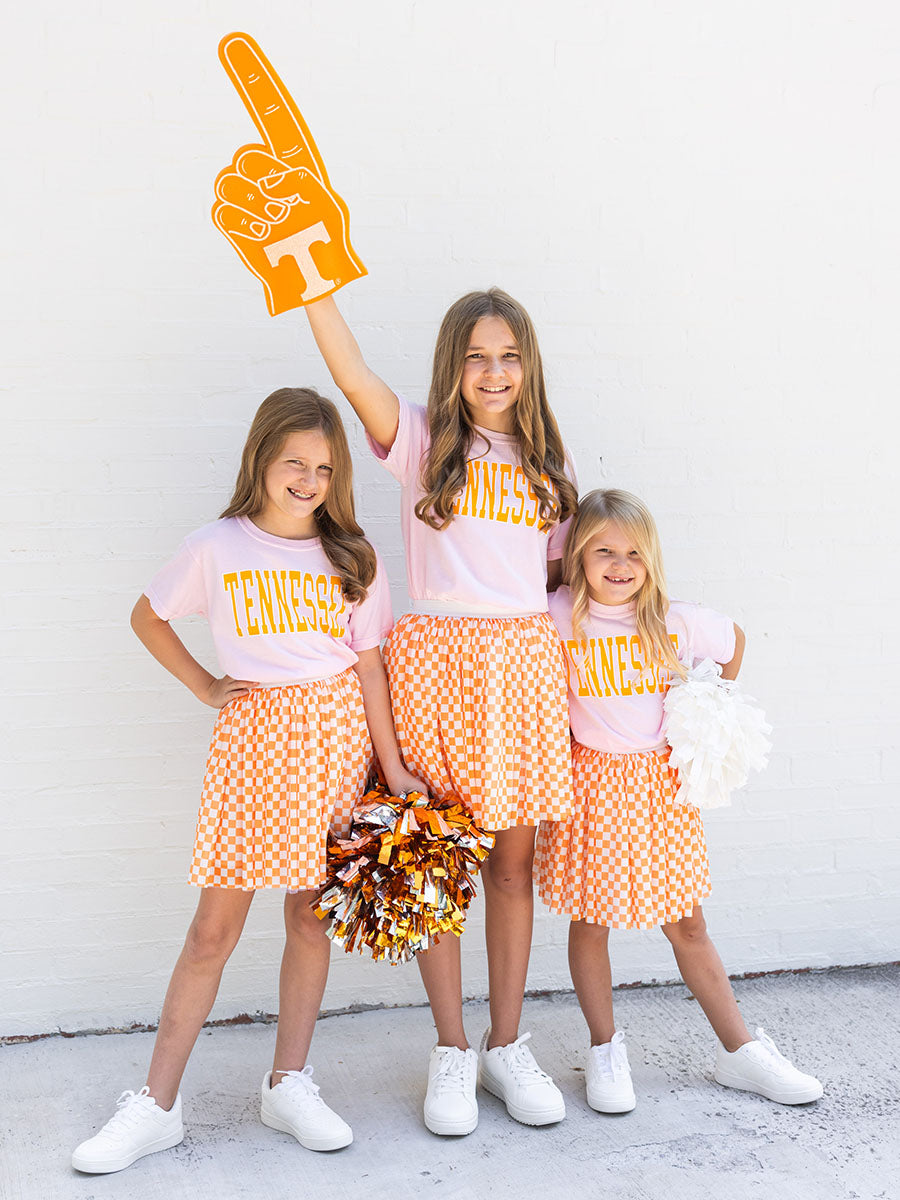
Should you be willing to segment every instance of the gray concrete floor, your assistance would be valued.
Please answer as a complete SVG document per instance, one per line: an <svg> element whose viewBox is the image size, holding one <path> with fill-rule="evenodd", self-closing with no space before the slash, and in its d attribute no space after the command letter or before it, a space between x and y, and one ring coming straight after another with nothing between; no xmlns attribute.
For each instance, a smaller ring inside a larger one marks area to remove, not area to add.
<svg viewBox="0 0 900 1200"><path fill-rule="evenodd" d="M628 1038L638 1100L634 1113L607 1118L589 1110L584 1097L585 1028L572 995L527 999L524 1025L540 1064L554 1075L566 1098L568 1118L557 1126L531 1130L512 1121L496 1098L481 1093L479 1128L465 1139L430 1136L421 1122L426 1058L434 1037L428 1009L394 1009L322 1018L311 1055L324 1098L354 1126L355 1144L334 1154L315 1154L258 1121L258 1085L269 1064L275 1029L266 1025L218 1028L202 1033L183 1085L186 1138L180 1147L145 1158L117 1176L82 1176L69 1168L70 1151L109 1117L120 1090L140 1087L152 1044L152 1033L50 1039L2 1048L0 1195L4 1200L117 1200L122 1197L206 1200L424 1200L490 1200L597 1196L626 1200L752 1200L895 1200L900 1197L900 1132L897 1015L900 968L883 967L749 980L734 985L748 1025L763 1025L790 1059L823 1080L826 1095L819 1103L792 1109L712 1083L713 1042L699 1007L681 986L617 991L617 1019ZM467 1004L469 1037L477 1041L487 1021L486 1004Z"/></svg>

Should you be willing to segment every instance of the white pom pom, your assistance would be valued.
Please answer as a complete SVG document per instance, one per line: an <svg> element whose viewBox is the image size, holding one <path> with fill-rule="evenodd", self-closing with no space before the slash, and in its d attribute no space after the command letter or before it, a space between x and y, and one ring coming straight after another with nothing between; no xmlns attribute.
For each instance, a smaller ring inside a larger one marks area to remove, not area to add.
<svg viewBox="0 0 900 1200"><path fill-rule="evenodd" d="M771 745L766 735L772 732L764 713L752 699L741 693L736 682L721 680L719 666L709 658L689 670L686 680L673 680L664 699L665 716L664 733L671 748L670 764L678 769L680 785L676 797L677 802L703 808L715 808L729 804L731 791L744 785L751 770L761 770L766 766Z"/></svg>

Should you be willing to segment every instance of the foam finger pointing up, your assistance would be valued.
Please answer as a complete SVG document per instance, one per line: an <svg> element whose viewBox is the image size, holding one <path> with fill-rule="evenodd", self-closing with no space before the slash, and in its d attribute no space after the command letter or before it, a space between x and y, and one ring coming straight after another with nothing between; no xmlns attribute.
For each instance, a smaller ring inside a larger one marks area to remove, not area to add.
<svg viewBox="0 0 900 1200"><path fill-rule="evenodd" d="M219 46L219 57L261 135L275 157L292 167L305 167L327 183L327 175L312 136L292 97L253 38L244 33L232 33L223 38Z"/></svg>

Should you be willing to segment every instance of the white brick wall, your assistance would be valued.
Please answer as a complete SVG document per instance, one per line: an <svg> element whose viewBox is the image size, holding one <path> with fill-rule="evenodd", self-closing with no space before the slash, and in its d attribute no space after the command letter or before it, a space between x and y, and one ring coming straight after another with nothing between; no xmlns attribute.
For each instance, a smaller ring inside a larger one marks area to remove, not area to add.
<svg viewBox="0 0 900 1200"><path fill-rule="evenodd" d="M497 282L525 301L538 324L556 411L578 454L582 487L616 483L645 495L663 527L673 594L730 611L749 633L746 687L763 701L777 729L770 770L708 825L715 889L707 911L728 969L742 971L898 959L898 735L895 536L898 257L896 124L900 111L900 15L888 0L721 5L565 0L382 4L272 0L251 28L297 96L352 213L355 244L372 273L340 298L375 367L414 399L423 398L437 321L459 292ZM259 399L286 382L332 388L299 314L268 319L260 291L208 219L214 175L254 132L215 57L218 37L248 20L246 6L167 0L121 4L22 7L0 76L13 126L6 146L3 499L5 516L2 722L6 735L0 1035L153 1021L196 898L183 881L206 743L213 717L151 662L126 627L132 601L186 531L214 517L228 495L247 422ZM260 895L223 985L215 1016L274 1009L280 899ZM363 520L389 563L398 611L405 600L395 487L369 459L349 413ZM326 1005L422 999L417 973L336 957ZM659 934L618 935L613 946L618 980L671 978L675 968ZM529 986L566 987L565 922L539 916ZM478 918L465 944L467 994L484 993L485 970ZM185 625L186 638L208 660L209 642L202 624Z"/></svg>

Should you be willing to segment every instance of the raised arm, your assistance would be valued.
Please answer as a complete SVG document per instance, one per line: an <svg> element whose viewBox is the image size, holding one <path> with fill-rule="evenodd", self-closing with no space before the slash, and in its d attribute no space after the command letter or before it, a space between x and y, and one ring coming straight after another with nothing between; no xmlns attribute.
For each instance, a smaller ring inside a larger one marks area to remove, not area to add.
<svg viewBox="0 0 900 1200"><path fill-rule="evenodd" d="M356 340L333 299L329 296L306 306L305 310L317 345L337 387L341 390L356 412L368 434L385 449L390 449L396 436L399 420L399 402L396 395L385 382L368 367Z"/></svg>
<svg viewBox="0 0 900 1200"><path fill-rule="evenodd" d="M722 664L722 678L728 680L735 680L740 669L745 647L746 639L743 630L735 624L734 626L735 636L735 651L733 657L728 663Z"/></svg>

